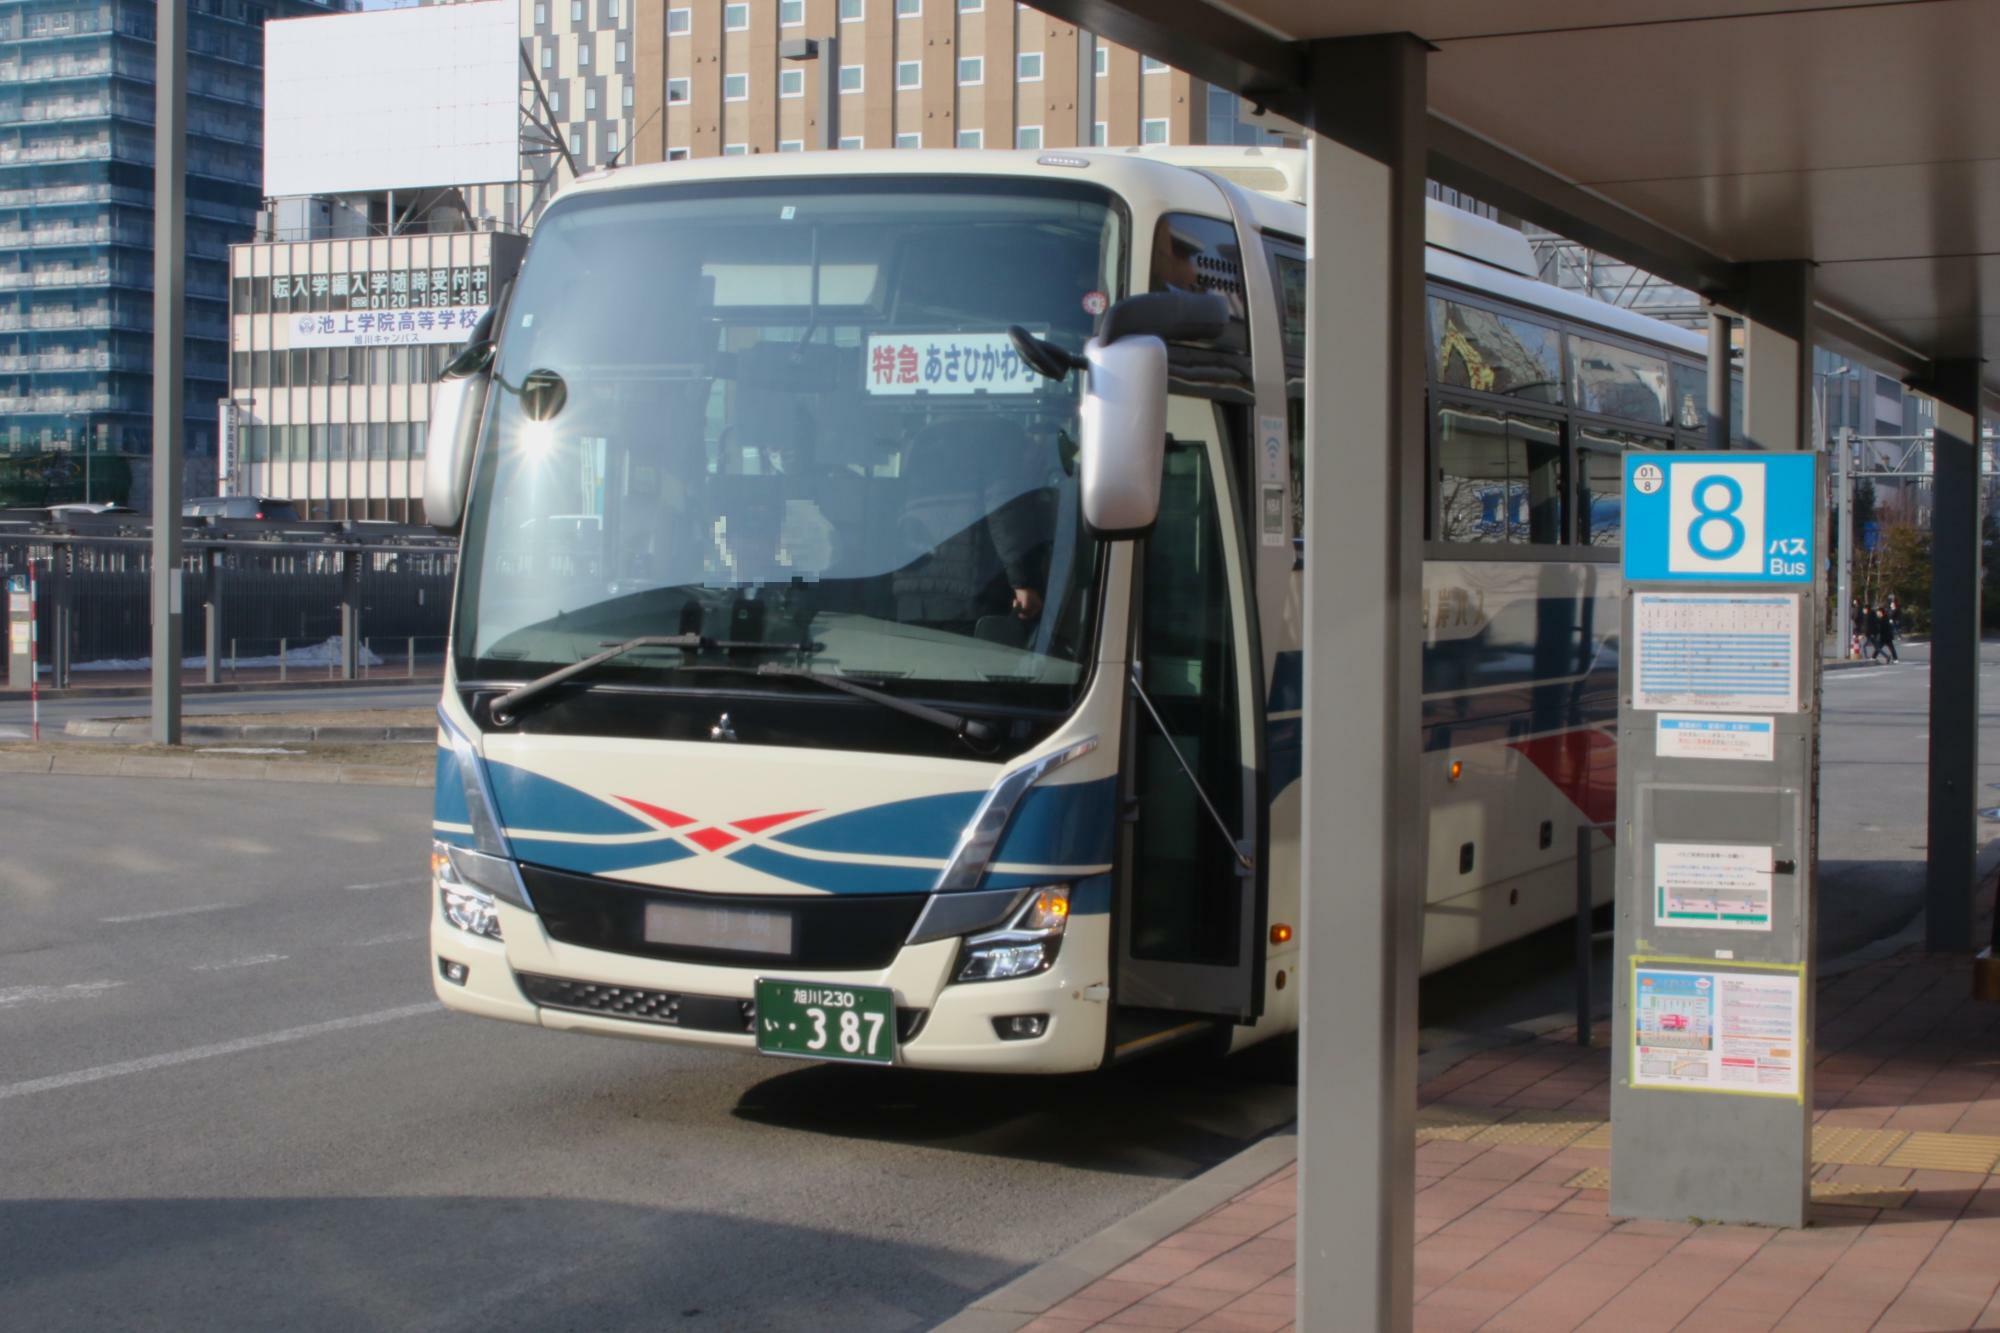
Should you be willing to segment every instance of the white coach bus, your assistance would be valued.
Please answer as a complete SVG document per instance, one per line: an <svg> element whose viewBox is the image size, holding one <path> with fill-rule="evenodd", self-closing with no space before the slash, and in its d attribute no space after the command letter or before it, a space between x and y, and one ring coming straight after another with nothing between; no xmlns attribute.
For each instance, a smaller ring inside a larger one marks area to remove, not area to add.
<svg viewBox="0 0 2000 1333"><path fill-rule="evenodd" d="M627 169L582 180L548 208L517 279L437 387L426 468L431 521L464 532L451 649L440 709L431 941L436 992L449 1007L529 1024L795 1056L980 1071L1076 1072L1177 1043L1242 1046L1296 1026L1299 822L1305 162L1297 152L1227 148L1126 152L871 152L735 158ZM1433 204L1424 681L1428 866L1424 967L1434 970L1571 914L1577 832L1612 813L1620 453L1701 442L1702 339L1539 282L1519 232ZM1313 651L1357 651L1332 625Z"/></svg>

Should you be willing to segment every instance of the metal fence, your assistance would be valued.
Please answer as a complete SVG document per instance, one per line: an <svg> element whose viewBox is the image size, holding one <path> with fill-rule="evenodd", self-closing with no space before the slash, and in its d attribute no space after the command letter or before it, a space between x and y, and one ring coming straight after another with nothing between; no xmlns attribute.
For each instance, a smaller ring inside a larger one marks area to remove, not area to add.
<svg viewBox="0 0 2000 1333"><path fill-rule="evenodd" d="M220 660L293 661L324 668L331 653L354 670L413 662L419 652L433 662L442 651L457 560L457 543L426 528L370 523L189 523L183 533L183 657L208 661L212 674ZM54 685L67 685L74 670L140 668L150 656L150 527L106 516L62 522L12 521L0 516L0 576L33 568L38 581L37 619L41 658Z"/></svg>

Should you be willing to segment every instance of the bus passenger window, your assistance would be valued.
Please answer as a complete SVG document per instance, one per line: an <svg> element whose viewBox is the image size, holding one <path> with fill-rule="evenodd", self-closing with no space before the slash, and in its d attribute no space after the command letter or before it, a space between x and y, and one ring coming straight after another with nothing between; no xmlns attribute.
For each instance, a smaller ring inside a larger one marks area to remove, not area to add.
<svg viewBox="0 0 2000 1333"><path fill-rule="evenodd" d="M1436 529L1440 542L1555 545L1563 543L1563 462L1560 427L1539 418L1448 404L1438 412L1435 465Z"/></svg>
<svg viewBox="0 0 2000 1333"><path fill-rule="evenodd" d="M1667 438L1586 425L1577 434L1577 494L1579 542L1596 547L1615 548L1622 544L1622 487L1623 455L1629 451L1663 451L1672 448Z"/></svg>

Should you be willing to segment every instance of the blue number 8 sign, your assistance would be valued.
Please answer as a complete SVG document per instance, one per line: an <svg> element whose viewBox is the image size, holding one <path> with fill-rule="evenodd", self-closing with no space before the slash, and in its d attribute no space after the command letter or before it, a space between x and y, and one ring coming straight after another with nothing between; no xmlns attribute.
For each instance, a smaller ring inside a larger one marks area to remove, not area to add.
<svg viewBox="0 0 2000 1333"><path fill-rule="evenodd" d="M1762 464L1705 462L1698 466L1675 466L1669 469L1668 568L1676 574L1758 574L1762 568L1765 474Z"/></svg>

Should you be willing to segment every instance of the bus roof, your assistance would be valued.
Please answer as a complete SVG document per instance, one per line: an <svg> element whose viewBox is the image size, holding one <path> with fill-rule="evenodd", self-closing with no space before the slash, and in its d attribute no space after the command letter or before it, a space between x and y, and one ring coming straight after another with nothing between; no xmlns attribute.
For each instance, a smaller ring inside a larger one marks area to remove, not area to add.
<svg viewBox="0 0 2000 1333"><path fill-rule="evenodd" d="M601 170L580 178L551 205L557 208L573 196L677 182L778 179L797 176L848 177L933 175L1043 177L1074 180L1081 175L1118 193L1128 201L1162 211L1193 211L1226 218L1226 202L1208 173L1239 187L1250 215L1262 229L1298 240L1305 235L1307 160L1304 150L1220 145L1115 149L992 150L984 149L905 149L724 156ZM1539 280L1527 239L1514 229L1431 199L1428 210L1426 270L1430 277L1698 358L1706 356L1706 336Z"/></svg>

